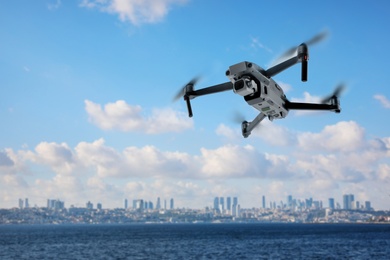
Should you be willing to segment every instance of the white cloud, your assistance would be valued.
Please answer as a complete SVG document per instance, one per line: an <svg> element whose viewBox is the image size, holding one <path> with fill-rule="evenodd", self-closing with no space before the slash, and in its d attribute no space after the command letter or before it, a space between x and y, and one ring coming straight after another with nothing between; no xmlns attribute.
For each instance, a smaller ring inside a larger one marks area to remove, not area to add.
<svg viewBox="0 0 390 260"><path fill-rule="evenodd" d="M295 196L313 196L314 188L322 196L329 196L352 183L359 187L367 187L366 191L359 191L362 196L375 192L371 187L386 187L390 181L389 169L390 137L366 140L364 129L355 122L350 121L328 126L318 133L290 133L292 140L298 140L293 152L286 150L282 153L266 153L254 145L224 145L213 149L201 148L197 154L174 151L163 151L154 146L147 145L142 147L129 146L120 151L108 145L101 139L91 142L81 142L72 148L65 143L42 142L31 150L26 149L17 151L6 149L0 153L2 165L0 169L0 200L8 205L16 205L10 198L15 196L26 197L42 205L49 198L58 198L66 201L68 206L84 198L81 207L87 201L101 202L105 205L122 206L124 198L153 200L159 196L173 197L192 207L195 196L197 202L212 200L212 196L225 196L230 194L248 198L256 197L254 189L276 198L291 193ZM14 188L19 189L25 193L13 193ZM282 146L291 144L287 141L281 142ZM47 169L53 172L47 175Z"/></svg>
<svg viewBox="0 0 390 260"><path fill-rule="evenodd" d="M14 163L11 159L11 158L8 157L7 153L0 151L0 167L5 167L14 165Z"/></svg>
<svg viewBox="0 0 390 260"><path fill-rule="evenodd" d="M308 132L299 134L297 137L299 146L304 150L323 150L333 152L347 152L356 151L364 145L364 138L365 132L363 128L353 121L347 122L340 122L335 125L326 126L321 133L312 133Z"/></svg>
<svg viewBox="0 0 390 260"><path fill-rule="evenodd" d="M221 124L217 127L216 131L216 134L220 136L223 136L230 140L237 140L238 138L242 138L242 135L237 131L236 131L229 127L223 124Z"/></svg>
<svg viewBox="0 0 390 260"><path fill-rule="evenodd" d="M374 95L374 99L378 100L384 108L390 109L390 100L388 99L383 95Z"/></svg>
<svg viewBox="0 0 390 260"><path fill-rule="evenodd" d="M89 116L89 121L103 130L118 130L126 132L132 131L141 132L148 134L156 134L170 132L179 132L193 127L193 121L187 117L184 113L175 111L169 108L159 109L153 110L152 115L148 117L144 117L141 112L142 112L141 106L134 106L127 104L124 100L119 100L114 103L109 103L105 105L103 109L102 109L101 105L85 99L85 109Z"/></svg>
<svg viewBox="0 0 390 260"><path fill-rule="evenodd" d="M118 15L120 20L124 22L128 21L135 25L146 23L155 23L161 21L168 13L172 5L179 4L184 4L189 0L82 0L80 4L81 7L92 8L98 8L101 12L105 12Z"/></svg>
<svg viewBox="0 0 390 260"><path fill-rule="evenodd" d="M35 153L31 152L25 153L25 158L30 160L36 163L47 166L51 168L56 172L61 173L70 173L73 171L76 164L73 154L71 150L65 142L60 144L54 143L43 142L38 144L35 149Z"/></svg>
<svg viewBox="0 0 390 260"><path fill-rule="evenodd" d="M296 143L296 134L286 128L285 128L267 120L263 120L252 132L252 135L250 136L257 137L274 146L288 146L292 145Z"/></svg>

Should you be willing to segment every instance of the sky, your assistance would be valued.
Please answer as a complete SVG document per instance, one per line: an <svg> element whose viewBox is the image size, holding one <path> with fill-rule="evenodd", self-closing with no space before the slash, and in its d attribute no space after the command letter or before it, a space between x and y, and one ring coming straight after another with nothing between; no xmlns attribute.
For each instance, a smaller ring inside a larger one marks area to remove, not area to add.
<svg viewBox="0 0 390 260"><path fill-rule="evenodd" d="M168 200L173 197L177 208L200 208L212 205L214 197L237 197L242 208L261 207L261 197L265 195L267 205L272 201L286 201L289 194L296 199L313 198L328 206L328 197L342 205L342 194L353 194L358 202L370 201L375 209L390 209L390 75L388 71L390 38L390 3L386 1L303 1L299 5L290 1L124 0L14 0L0 2L0 208L18 207L18 198L28 198L31 206L46 206L47 199L63 200L66 206L84 207L87 201L109 208L123 207L123 200L142 199L156 203L157 197ZM291 112L284 120L264 120L248 139L241 136L241 125L233 119L238 113L250 122L258 113L239 96L230 91L192 99L194 118L188 118L185 101L172 102L173 98L186 83L196 76L200 76L196 89L229 81L224 74L231 65L247 60L267 69L288 49L298 45L321 32L328 32L325 40L310 47L308 82L300 82L300 64L296 65L274 77L290 100L315 102L328 95L342 82L347 86L340 99L342 111L338 114L331 112Z"/></svg>

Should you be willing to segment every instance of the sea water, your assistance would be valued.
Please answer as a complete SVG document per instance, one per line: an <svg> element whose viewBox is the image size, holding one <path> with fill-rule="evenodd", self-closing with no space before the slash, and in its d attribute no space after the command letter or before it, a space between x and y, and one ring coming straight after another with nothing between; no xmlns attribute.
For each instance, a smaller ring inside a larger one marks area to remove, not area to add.
<svg viewBox="0 0 390 260"><path fill-rule="evenodd" d="M0 259L390 259L390 225L360 224L135 224L133 225L8 225L0 226Z"/></svg>

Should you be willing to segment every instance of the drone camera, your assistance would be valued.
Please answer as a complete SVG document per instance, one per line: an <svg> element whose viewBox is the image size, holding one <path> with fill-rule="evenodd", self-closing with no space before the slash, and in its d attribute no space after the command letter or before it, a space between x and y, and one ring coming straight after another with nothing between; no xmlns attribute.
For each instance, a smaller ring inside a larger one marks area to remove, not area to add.
<svg viewBox="0 0 390 260"><path fill-rule="evenodd" d="M233 89L235 93L240 95L243 96L247 96L257 92L258 88L258 87L255 81L248 78L242 78L234 82L234 84Z"/></svg>

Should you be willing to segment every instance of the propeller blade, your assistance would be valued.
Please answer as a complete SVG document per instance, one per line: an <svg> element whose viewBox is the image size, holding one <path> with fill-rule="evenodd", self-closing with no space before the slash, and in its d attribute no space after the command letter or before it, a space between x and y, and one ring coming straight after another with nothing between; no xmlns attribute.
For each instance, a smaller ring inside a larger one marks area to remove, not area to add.
<svg viewBox="0 0 390 260"><path fill-rule="evenodd" d="M272 65L274 65L289 58L294 55L298 48L298 46L294 46L296 47L292 47L289 49L273 62L272 61ZM316 35L304 43L308 46L318 43L324 40L328 35L329 34L328 31L324 31Z"/></svg>
<svg viewBox="0 0 390 260"><path fill-rule="evenodd" d="M183 97L184 96L185 96L187 89L187 87L191 87L189 88L193 89L194 85L199 81L200 77L198 76L196 77L195 77L181 88L178 92L174 97L173 100L174 102Z"/></svg>
<svg viewBox="0 0 390 260"><path fill-rule="evenodd" d="M240 124L244 121L245 121L245 118L243 114L237 111L235 111L232 117L233 121L234 122Z"/></svg>
<svg viewBox="0 0 390 260"><path fill-rule="evenodd" d="M327 35L328 37L329 32L325 30L325 31L322 32L316 35L309 40L304 43L309 46L320 42L326 39Z"/></svg>
<svg viewBox="0 0 390 260"><path fill-rule="evenodd" d="M325 104L326 103L330 102L333 97L339 97L345 89L346 87L344 83L342 83L338 85L333 92L333 93L326 97L321 100L321 102Z"/></svg>

